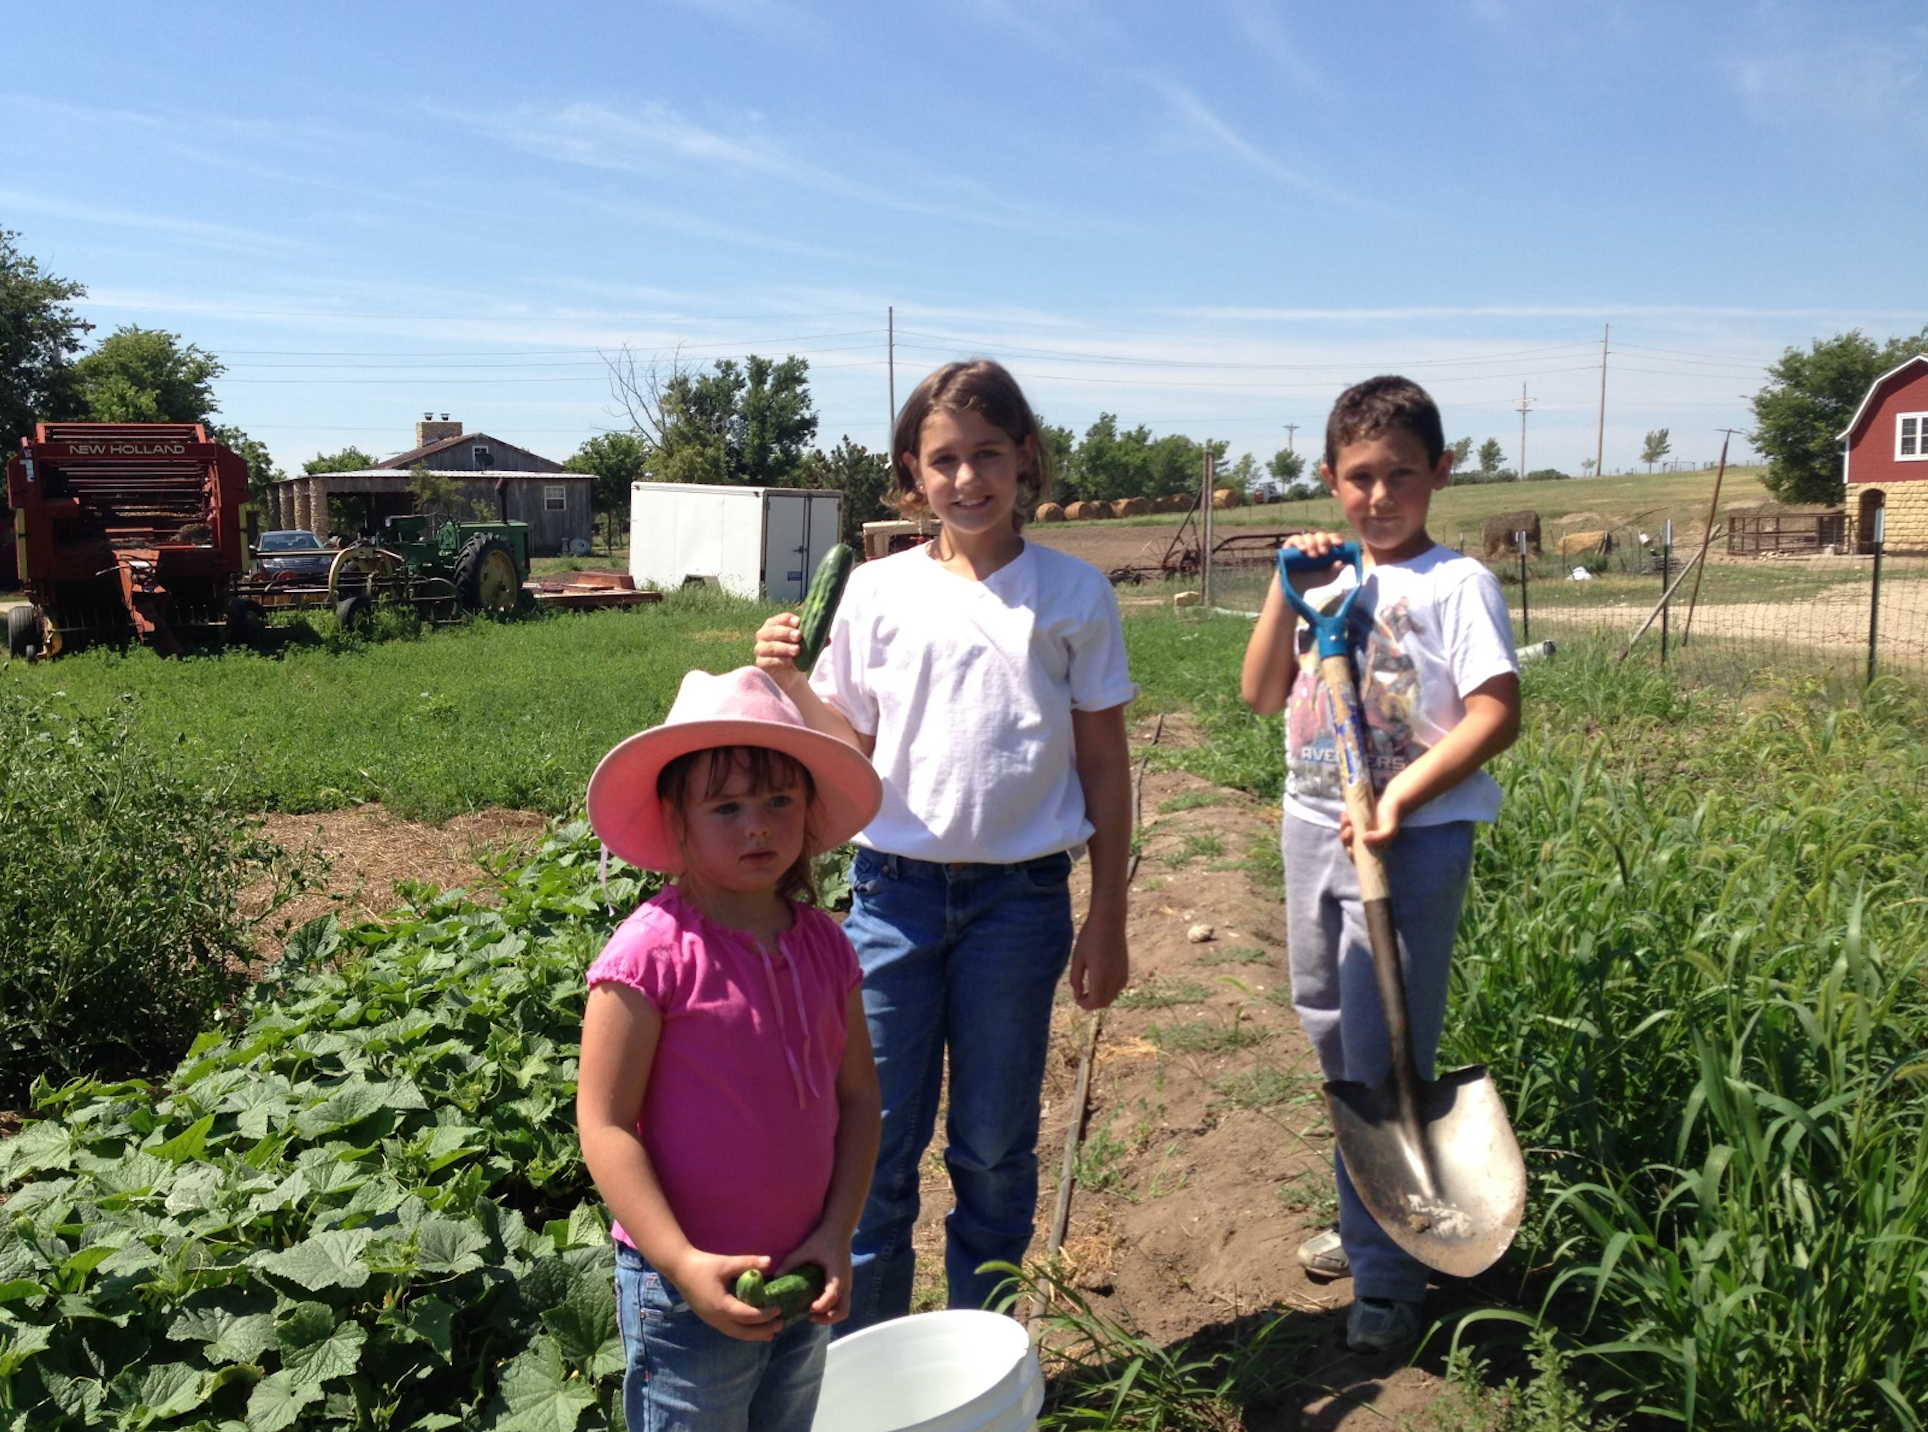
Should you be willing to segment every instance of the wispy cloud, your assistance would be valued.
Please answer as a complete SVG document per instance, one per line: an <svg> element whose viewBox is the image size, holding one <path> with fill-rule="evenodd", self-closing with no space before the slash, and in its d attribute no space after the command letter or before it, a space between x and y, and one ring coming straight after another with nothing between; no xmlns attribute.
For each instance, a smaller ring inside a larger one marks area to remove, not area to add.
<svg viewBox="0 0 1928 1432"><path fill-rule="evenodd" d="M1249 43L1268 58L1276 68L1301 89L1318 93L1326 88L1320 70L1307 58L1307 48L1299 43L1289 34L1279 6L1272 0L1227 0L1227 9L1233 24Z"/></svg>
<svg viewBox="0 0 1928 1432"><path fill-rule="evenodd" d="M712 181L719 177L777 185L903 213L943 216L958 222L1004 226L1036 224L1040 217L1001 191L979 181L920 169L899 188L885 189L825 166L767 135L754 115L730 131L703 125L657 101L628 112L585 100L550 108L528 105L497 112L439 110L437 114L530 155L590 168L655 177L679 174ZM887 171L912 168L885 158L879 166Z"/></svg>
<svg viewBox="0 0 1928 1432"><path fill-rule="evenodd" d="M1339 204L1352 208L1385 212L1385 206L1374 204L1311 177L1285 164L1240 133L1186 86L1156 75L1147 77L1147 82L1165 101L1180 130L1182 139L1231 159L1282 184L1323 201Z"/></svg>
<svg viewBox="0 0 1928 1432"><path fill-rule="evenodd" d="M1755 118L1766 123L1810 126L1818 119L1858 131L1895 131L1917 143L1928 143L1928 66L1921 57L1928 48L1928 25L1919 24L1873 36L1842 34L1837 11L1810 12L1778 0L1767 0L1755 7L1754 22L1744 30L1751 39L1719 64L1734 91Z"/></svg>
<svg viewBox="0 0 1928 1432"><path fill-rule="evenodd" d="M150 212L85 203L20 190L0 189L0 207L59 219L166 235L199 244L255 253L283 253L307 247L293 238L222 224Z"/></svg>

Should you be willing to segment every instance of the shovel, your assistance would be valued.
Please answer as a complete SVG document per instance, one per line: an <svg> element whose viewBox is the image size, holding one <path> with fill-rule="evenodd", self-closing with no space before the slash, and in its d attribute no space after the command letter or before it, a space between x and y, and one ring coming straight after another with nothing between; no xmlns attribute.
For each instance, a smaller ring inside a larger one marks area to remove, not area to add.
<svg viewBox="0 0 1928 1432"><path fill-rule="evenodd" d="M1363 725L1349 647L1347 622L1361 587L1355 584L1331 614L1319 613L1292 588L1289 573L1328 569L1348 560L1359 573L1360 547L1346 542L1330 557L1312 559L1290 547L1279 550L1278 568L1281 591L1317 639L1321 679L1331 698L1339 769L1374 968L1389 1033L1392 1077L1378 1086L1342 1080L1326 1082L1325 1093L1339 1151L1359 1197L1393 1242L1430 1268L1458 1277L1476 1276L1497 1261L1514 1238L1525 1207L1524 1162L1503 1102L1484 1066L1467 1066L1424 1081L1417 1072L1385 866L1361 835L1374 824L1375 795L1367 766Z"/></svg>

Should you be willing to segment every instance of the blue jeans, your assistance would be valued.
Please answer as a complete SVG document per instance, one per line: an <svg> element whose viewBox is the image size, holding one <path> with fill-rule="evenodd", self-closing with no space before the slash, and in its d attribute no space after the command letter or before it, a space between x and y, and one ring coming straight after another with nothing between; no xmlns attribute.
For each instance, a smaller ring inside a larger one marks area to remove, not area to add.
<svg viewBox="0 0 1928 1432"><path fill-rule="evenodd" d="M772 1341L749 1342L731 1338L699 1320L680 1293L632 1247L616 1242L616 1285L619 1325L626 1356L623 1396L625 1420L633 1432L811 1432L825 1363L829 1330L806 1320L783 1331Z"/></svg>
<svg viewBox="0 0 1928 1432"><path fill-rule="evenodd" d="M1038 1190L1036 1147L1053 998L1070 956L1073 928L1068 882L1072 859L1064 852L1013 865L932 863L859 849L852 868L853 909L843 928L857 950L863 973L863 1000L883 1095L883 1132L873 1182L853 1245L852 1314L836 1335L909 1313L913 1271L912 1229L919 1211L919 1164L933 1134L948 1053L950 1081L945 1156L955 1201L946 1221L945 1269L950 1307L982 1308L1002 1278L977 1272L988 1261L1020 1262L1032 1237Z"/></svg>
<svg viewBox="0 0 1928 1432"><path fill-rule="evenodd" d="M1286 888L1288 953L1294 1004L1326 1079L1378 1084L1389 1076L1391 1049L1370 950L1356 870L1333 830L1286 814L1282 834ZM1446 1015L1453 944L1471 869L1474 829L1470 820L1405 828L1381 853L1390 886L1415 1058L1422 1078L1432 1079ZM1423 1302L1429 1271L1387 1235L1361 1201L1335 1145L1334 1156L1341 1240L1349 1260L1355 1297Z"/></svg>

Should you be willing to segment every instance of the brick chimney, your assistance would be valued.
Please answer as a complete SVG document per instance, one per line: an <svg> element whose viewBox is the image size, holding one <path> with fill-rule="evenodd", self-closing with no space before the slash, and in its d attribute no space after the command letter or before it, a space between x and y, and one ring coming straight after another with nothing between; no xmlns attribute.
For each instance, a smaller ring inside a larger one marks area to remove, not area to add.
<svg viewBox="0 0 1928 1432"><path fill-rule="evenodd" d="M415 447L420 448L441 440L464 435L461 421L450 421L448 413L443 413L438 421L433 413L425 413L422 420L415 425Z"/></svg>

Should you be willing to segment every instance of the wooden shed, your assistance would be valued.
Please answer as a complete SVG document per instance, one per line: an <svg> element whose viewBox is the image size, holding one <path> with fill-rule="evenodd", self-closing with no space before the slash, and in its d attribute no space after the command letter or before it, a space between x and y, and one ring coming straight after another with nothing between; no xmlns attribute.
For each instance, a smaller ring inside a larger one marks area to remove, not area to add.
<svg viewBox="0 0 1928 1432"><path fill-rule="evenodd" d="M1885 511L1885 543L1890 550L1928 551L1928 355L1915 355L1875 380L1840 439L1845 442L1844 475L1848 499L1862 551L1871 548L1877 511Z"/></svg>

